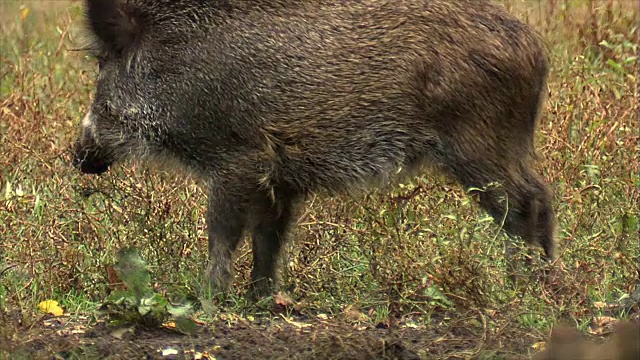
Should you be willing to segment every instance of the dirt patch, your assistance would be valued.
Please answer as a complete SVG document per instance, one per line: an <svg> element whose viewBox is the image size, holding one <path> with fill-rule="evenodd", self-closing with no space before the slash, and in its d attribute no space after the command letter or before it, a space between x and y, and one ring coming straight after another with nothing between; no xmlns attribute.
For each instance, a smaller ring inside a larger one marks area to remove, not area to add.
<svg viewBox="0 0 640 360"><path fill-rule="evenodd" d="M18 330L4 347L4 356L20 359L48 359L52 358L77 359L134 359L361 359L414 359L437 358L460 359L477 357L483 348L498 347L497 343L484 339L472 330L463 327L439 326L415 328L405 326L394 328L385 328L381 326L354 324L341 321L310 319L285 320L281 318L253 321L241 320L201 323L195 334L185 335L166 328L152 329L117 327L109 326L102 320L94 321L90 317L76 316L72 317L42 318L27 330L15 323L11 325ZM531 340L518 335L515 342L502 336L499 354L501 358L524 358L516 355L526 353ZM0 358L3 353L0 346Z"/></svg>

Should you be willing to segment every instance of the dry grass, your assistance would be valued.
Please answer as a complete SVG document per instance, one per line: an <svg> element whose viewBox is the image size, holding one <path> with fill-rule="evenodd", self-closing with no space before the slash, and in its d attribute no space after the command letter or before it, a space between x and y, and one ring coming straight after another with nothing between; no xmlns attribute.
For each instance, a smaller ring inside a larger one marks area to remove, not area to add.
<svg viewBox="0 0 640 360"><path fill-rule="evenodd" d="M540 122L538 139L541 171L553 186L559 229L561 263L557 264L553 287L527 280L543 266L535 262L527 269L524 252L516 257L516 270L524 280L515 285L505 282L510 270L503 255L506 238L458 187L436 176L419 177L389 193L377 192L353 198L310 199L308 211L300 218L296 239L285 254L283 284L298 303L296 312L308 315L324 312L348 321L357 308L371 325L415 323L427 329L444 328L452 331L439 334L444 340L432 343L441 358L513 357L513 351L525 354L531 344L545 339L551 327L560 320L584 329L595 316L606 315L625 318L631 315L599 303L615 303L632 291L638 278L640 255L638 240L639 189L638 164L638 11L636 2L559 0L538 1L504 0L506 7L538 28L548 42L552 64L547 110ZM80 314L91 310L109 293L108 266L119 247L130 245L140 248L161 291L199 296L199 283L206 255L203 193L193 180L126 164L101 177L83 177L70 166L70 145L82 114L90 103L96 65L81 52L71 51L80 46L78 2L10 2L0 4L3 38L0 50L0 305L1 318L12 322L0 332L0 339L20 343L14 335L41 321L35 306L44 299L56 298L69 313ZM223 313L262 314L262 310L245 304L241 296L249 279L250 251L246 244L238 251L235 291ZM449 339L459 345L438 347ZM20 18L21 4L30 10Z"/></svg>

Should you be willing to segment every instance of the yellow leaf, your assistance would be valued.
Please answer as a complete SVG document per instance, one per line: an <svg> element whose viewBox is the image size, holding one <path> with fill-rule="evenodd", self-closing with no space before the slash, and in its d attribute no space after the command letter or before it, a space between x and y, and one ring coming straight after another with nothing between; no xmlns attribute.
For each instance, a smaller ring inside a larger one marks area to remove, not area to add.
<svg viewBox="0 0 640 360"><path fill-rule="evenodd" d="M534 344L533 343L532 348L535 350L540 351L545 350L547 346L545 342L538 342Z"/></svg>
<svg viewBox="0 0 640 360"><path fill-rule="evenodd" d="M55 316L59 316L63 315L64 311L61 307L60 307L58 302L54 300L48 300L41 302L38 306L38 308L43 312L51 314Z"/></svg>
<svg viewBox="0 0 640 360"><path fill-rule="evenodd" d="M29 14L30 10L27 6L21 8L19 16L20 20L24 20Z"/></svg>
<svg viewBox="0 0 640 360"><path fill-rule="evenodd" d="M216 357L212 355L205 351L206 352L201 353L199 352L195 353L194 358L196 360L206 360L204 359L212 360L216 360ZM219 350L220 346L216 345L212 350L212 351L216 351Z"/></svg>
<svg viewBox="0 0 640 360"><path fill-rule="evenodd" d="M175 329L176 327L176 326L175 322L171 321L168 322L162 325L165 327L171 329Z"/></svg>

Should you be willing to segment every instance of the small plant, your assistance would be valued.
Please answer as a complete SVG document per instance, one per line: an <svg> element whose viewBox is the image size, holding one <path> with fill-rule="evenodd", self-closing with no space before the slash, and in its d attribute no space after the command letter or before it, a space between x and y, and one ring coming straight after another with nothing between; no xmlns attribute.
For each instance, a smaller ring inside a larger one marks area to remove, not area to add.
<svg viewBox="0 0 640 360"><path fill-rule="evenodd" d="M109 295L100 308L100 312L105 313L112 324L117 326L131 324L146 327L157 327L161 326L169 321L175 324L177 330L184 333L192 333L195 329L196 325L189 317L192 311L192 305L188 303L173 305L161 294L156 292L151 285L151 277L145 262L134 248L124 248L117 253L117 262L114 266L115 273L122 282L124 289L116 291Z"/></svg>

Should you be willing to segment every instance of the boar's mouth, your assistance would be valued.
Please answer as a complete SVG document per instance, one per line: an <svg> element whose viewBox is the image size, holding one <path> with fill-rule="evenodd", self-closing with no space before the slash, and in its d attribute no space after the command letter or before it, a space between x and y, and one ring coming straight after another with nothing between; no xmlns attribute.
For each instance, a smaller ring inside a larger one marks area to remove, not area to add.
<svg viewBox="0 0 640 360"><path fill-rule="evenodd" d="M100 150L92 147L84 147L78 142L76 144L72 163L74 167L78 168L83 174L96 174L98 175L106 172L113 162L103 155Z"/></svg>

